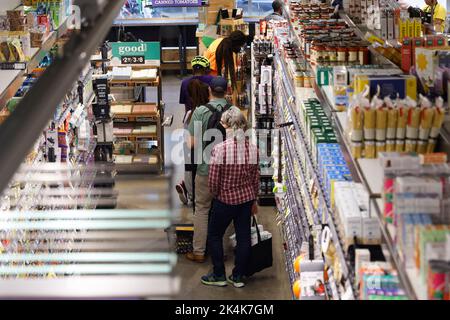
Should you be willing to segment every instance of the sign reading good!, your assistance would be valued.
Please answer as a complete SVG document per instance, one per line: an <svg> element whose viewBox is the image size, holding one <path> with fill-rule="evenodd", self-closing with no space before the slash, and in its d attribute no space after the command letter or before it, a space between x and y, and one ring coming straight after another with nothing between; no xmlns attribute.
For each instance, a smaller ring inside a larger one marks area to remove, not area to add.
<svg viewBox="0 0 450 320"><path fill-rule="evenodd" d="M152 7L198 7L202 6L202 0L152 0Z"/></svg>
<svg viewBox="0 0 450 320"><path fill-rule="evenodd" d="M161 53L160 50L160 42L114 42L110 43L112 50L112 57L111 64L114 66L126 64L129 65L141 65L143 64L153 66L160 66Z"/></svg>

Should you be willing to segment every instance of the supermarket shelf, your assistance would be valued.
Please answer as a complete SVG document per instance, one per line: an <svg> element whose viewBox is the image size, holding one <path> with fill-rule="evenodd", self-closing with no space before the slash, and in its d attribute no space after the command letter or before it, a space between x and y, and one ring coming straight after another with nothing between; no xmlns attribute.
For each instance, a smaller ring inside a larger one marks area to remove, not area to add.
<svg viewBox="0 0 450 320"><path fill-rule="evenodd" d="M339 14L340 18L344 20L347 24L349 27L353 28L354 32L362 39L364 40L365 38L365 33L363 29L362 31L363 26L357 26L348 15L344 12L339 12ZM376 63L380 64L385 66L398 68L398 66L396 65L373 48L373 46L369 46L368 48L374 59ZM366 30L367 33L367 31L371 32L372 31Z"/></svg>
<svg viewBox="0 0 450 320"><path fill-rule="evenodd" d="M382 213L383 203L383 199L377 199L375 202L375 210L380 224L381 230L391 257L391 261L394 267L397 271L402 284L404 289L406 293L409 298L414 300L419 299L426 299L426 292L420 282L420 278L415 274L415 270L408 270L405 268L401 258L398 253L396 246L393 239L395 239L395 228L390 224L385 223Z"/></svg>
<svg viewBox="0 0 450 320"><path fill-rule="evenodd" d="M43 58L47 55L58 39L68 31L66 23L63 23L59 29L51 33L43 43L42 48L32 48L33 54L32 58L28 61L26 70L0 70L0 110L4 107L9 100L14 96L21 86L25 79L26 74L30 73L39 65Z"/></svg>
<svg viewBox="0 0 450 320"><path fill-rule="evenodd" d="M290 114L290 118L294 120L293 123L298 137L302 140L295 144L291 140L291 136L288 132L285 136L286 140L290 144L291 154L292 150L296 150L295 145L303 146L304 149L300 151L295 151L296 160L301 155L306 155L308 167L308 172L315 174L313 178L318 188L319 197L323 205L327 203L323 195L323 189L315 173L316 172L312 165L309 151L305 149L306 144L296 118L295 114L292 113L292 106L287 103L284 90L281 90L284 95L284 105L288 107L288 111ZM336 247L343 271L344 278L347 279L347 283L351 281L348 279L352 276L346 260L341 241L328 207L324 206L322 210L326 210L326 218L324 223L328 223L333 237L333 241ZM306 190L306 194L309 199L305 201L309 206L309 210L315 213L314 225L320 224L320 220L315 211L309 191L310 190ZM304 171L301 164L299 170L301 177L295 181L307 181ZM295 194L302 194L297 183L298 192ZM303 201L299 201L300 204L304 203ZM291 181L290 186L294 185ZM306 187L305 183L302 187ZM281 118L284 118L281 113Z"/></svg>

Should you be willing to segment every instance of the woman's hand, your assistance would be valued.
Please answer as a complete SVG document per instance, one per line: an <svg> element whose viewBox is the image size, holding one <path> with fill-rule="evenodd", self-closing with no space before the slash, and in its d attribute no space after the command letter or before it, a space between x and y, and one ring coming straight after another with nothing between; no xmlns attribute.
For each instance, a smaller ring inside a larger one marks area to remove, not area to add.
<svg viewBox="0 0 450 320"><path fill-rule="evenodd" d="M251 211L252 216L254 216L258 214L258 206L256 200L253 204Z"/></svg>

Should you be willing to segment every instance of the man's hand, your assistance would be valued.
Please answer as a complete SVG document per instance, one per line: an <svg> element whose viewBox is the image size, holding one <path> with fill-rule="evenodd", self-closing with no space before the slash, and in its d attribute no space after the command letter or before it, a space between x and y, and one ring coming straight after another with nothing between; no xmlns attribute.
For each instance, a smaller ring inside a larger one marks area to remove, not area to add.
<svg viewBox="0 0 450 320"><path fill-rule="evenodd" d="M258 214L258 206L256 201L255 201L252 206L251 212L252 216L254 216Z"/></svg>

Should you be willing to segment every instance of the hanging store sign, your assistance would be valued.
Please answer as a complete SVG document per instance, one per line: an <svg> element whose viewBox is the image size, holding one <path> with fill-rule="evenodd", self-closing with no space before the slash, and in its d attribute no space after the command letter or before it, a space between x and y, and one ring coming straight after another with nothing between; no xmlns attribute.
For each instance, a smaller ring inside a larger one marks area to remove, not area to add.
<svg viewBox="0 0 450 320"><path fill-rule="evenodd" d="M152 3L152 7L198 7L202 6L202 0L153 0Z"/></svg>
<svg viewBox="0 0 450 320"><path fill-rule="evenodd" d="M112 58L111 62L113 66L122 65L124 64L129 65L141 65L160 66L161 55L160 42L114 42L110 43L112 50Z"/></svg>

